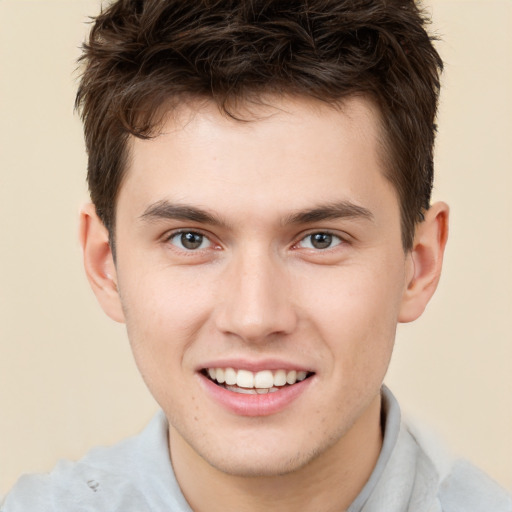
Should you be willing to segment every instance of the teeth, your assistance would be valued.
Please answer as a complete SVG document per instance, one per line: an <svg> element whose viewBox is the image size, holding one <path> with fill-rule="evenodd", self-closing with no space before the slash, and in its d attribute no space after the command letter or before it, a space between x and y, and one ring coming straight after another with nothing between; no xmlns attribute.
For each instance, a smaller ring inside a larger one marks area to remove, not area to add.
<svg viewBox="0 0 512 512"><path fill-rule="evenodd" d="M225 381L226 385L235 385L237 381L237 372L235 372L235 370L231 368L227 368L224 373Z"/></svg>
<svg viewBox="0 0 512 512"><path fill-rule="evenodd" d="M222 383L226 382L225 381L225 372L222 368L218 368L217 370L213 369L213 373L215 373L214 381L215 380L217 380L217 382Z"/></svg>
<svg viewBox="0 0 512 512"><path fill-rule="evenodd" d="M246 388L253 388L254 386L254 375L252 372L245 370L238 370L236 379L236 383L239 387Z"/></svg>
<svg viewBox="0 0 512 512"><path fill-rule="evenodd" d="M254 388L270 388L274 385L275 381L274 377L271 371L267 370L265 371L261 371L256 373L254 377Z"/></svg>
<svg viewBox="0 0 512 512"><path fill-rule="evenodd" d="M249 389L240 387L230 386L226 386L226 389L242 394L255 394L258 392L254 389Z"/></svg>
<svg viewBox="0 0 512 512"><path fill-rule="evenodd" d="M273 393L279 391L279 389L275 387L272 387L268 389L264 389L244 388L236 386L226 386L226 390L227 389L234 392L242 394L262 394Z"/></svg>
<svg viewBox="0 0 512 512"><path fill-rule="evenodd" d="M294 384L296 381L297 372L294 370L290 371L289 371L286 376L286 380L288 384Z"/></svg>
<svg viewBox="0 0 512 512"><path fill-rule="evenodd" d="M241 369L237 370L230 368L208 368L207 372L211 379L220 384L226 383L226 388L240 393L261 394L278 391L279 387L285 386L286 384L291 385L304 380L308 374L306 371L298 371L294 370L288 371L280 369L275 371L265 370L257 372L253 372Z"/></svg>
<svg viewBox="0 0 512 512"><path fill-rule="evenodd" d="M274 385L277 386L284 386L287 382L287 374L285 370L277 370L274 375Z"/></svg>

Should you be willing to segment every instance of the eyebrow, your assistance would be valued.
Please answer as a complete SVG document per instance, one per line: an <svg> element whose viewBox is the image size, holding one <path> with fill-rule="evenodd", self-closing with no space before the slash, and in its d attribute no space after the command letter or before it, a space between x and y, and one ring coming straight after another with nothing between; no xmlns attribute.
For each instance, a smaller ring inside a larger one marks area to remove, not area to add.
<svg viewBox="0 0 512 512"><path fill-rule="evenodd" d="M166 200L162 200L148 206L140 217L143 221L154 221L162 219L169 219L189 221L217 226L226 226L226 223L221 219L215 215L203 209L196 207L171 203Z"/></svg>
<svg viewBox="0 0 512 512"><path fill-rule="evenodd" d="M342 201L331 203L291 214L284 219L284 224L305 224L328 220L332 220L345 218L356 219L360 218L372 221L374 217L373 213L368 209L348 201Z"/></svg>
<svg viewBox="0 0 512 512"><path fill-rule="evenodd" d="M373 213L368 209L348 201L341 201L303 210L290 214L284 218L282 224L285 225L308 224L325 220L332 220L344 218L356 219L359 218L370 220L374 219ZM140 217L143 221L156 221L162 219L169 219L189 221L216 226L227 227L228 223L223 220L219 217L203 209L189 205L183 205L171 203L165 199L149 205Z"/></svg>

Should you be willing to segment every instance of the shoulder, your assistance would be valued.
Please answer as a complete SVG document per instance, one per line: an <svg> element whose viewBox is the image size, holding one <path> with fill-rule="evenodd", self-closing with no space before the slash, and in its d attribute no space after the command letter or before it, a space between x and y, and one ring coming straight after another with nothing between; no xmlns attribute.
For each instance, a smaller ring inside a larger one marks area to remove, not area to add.
<svg viewBox="0 0 512 512"><path fill-rule="evenodd" d="M152 509L147 500L145 482L152 470L152 466L148 464L152 461L158 471L160 465L169 471L169 460L166 439L167 424L162 413L157 415L142 433L110 447L94 448L79 462L60 461L49 474L22 476L0 506L0 512L24 512L28 511L47 512L99 512L106 511L145 512Z"/></svg>
<svg viewBox="0 0 512 512"><path fill-rule="evenodd" d="M491 478L468 461L464 459L454 457L436 437L426 429L415 426L407 425L407 429L418 449L421 456L429 465L437 476L437 496L438 508L444 512L499 512L512 512L512 496Z"/></svg>
<svg viewBox="0 0 512 512"><path fill-rule="evenodd" d="M0 506L0 512L20 512L28 510L37 510L41 512L54 512L51 494L48 491L48 485L49 475L25 475L20 478L13 489L7 496ZM36 495L40 496L39 502L35 503L33 498Z"/></svg>
<svg viewBox="0 0 512 512"><path fill-rule="evenodd" d="M469 462L465 460L460 459L455 461L449 474L440 482L439 493L439 497L440 501L443 505L443 511L450 512L463 512L471 510L473 512L487 512L491 510L494 512L512 512L512 497L492 479Z"/></svg>
<svg viewBox="0 0 512 512"><path fill-rule="evenodd" d="M56 466L51 473L44 475L25 475L20 478L15 486L7 496L0 510L2 512L25 512L31 510L42 512L56 512L73 511L88 512L108 510L124 510L128 512L142 512L149 510L142 495L132 483L113 471L106 471L82 461L77 462L61 461Z"/></svg>

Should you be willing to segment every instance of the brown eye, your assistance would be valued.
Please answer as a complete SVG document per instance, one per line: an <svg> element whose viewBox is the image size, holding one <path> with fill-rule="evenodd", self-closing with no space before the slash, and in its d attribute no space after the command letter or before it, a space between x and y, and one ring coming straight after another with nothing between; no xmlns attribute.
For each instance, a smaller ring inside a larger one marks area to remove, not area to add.
<svg viewBox="0 0 512 512"><path fill-rule="evenodd" d="M179 248L184 250L191 251L199 249L203 249L209 247L211 243L205 236L196 232L189 231L177 233L170 237L170 243Z"/></svg>
<svg viewBox="0 0 512 512"><path fill-rule="evenodd" d="M308 235L301 240L299 245L303 248L321 250L328 249L335 246L339 245L342 241L338 236L325 232L319 232Z"/></svg>
<svg viewBox="0 0 512 512"><path fill-rule="evenodd" d="M311 242L312 246L318 249L324 249L329 247L332 243L332 235L325 233L317 233L313 235L311 235Z"/></svg>

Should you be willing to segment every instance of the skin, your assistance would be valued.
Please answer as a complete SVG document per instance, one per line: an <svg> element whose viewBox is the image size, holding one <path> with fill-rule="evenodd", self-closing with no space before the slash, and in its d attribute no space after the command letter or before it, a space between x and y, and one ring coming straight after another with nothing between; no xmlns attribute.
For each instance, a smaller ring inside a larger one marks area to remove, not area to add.
<svg viewBox="0 0 512 512"><path fill-rule="evenodd" d="M115 265L108 244L108 235L91 205L83 209L81 234L86 272L105 313L117 321L125 322L135 359L146 384L167 415L172 462L183 493L195 511L238 510L342 510L349 506L371 474L381 447L380 390L392 353L397 323L417 319L437 286L447 234L448 208L442 202L433 206L417 229L413 250L403 253L398 196L384 175L379 152L378 114L369 101L351 97L339 109L305 98L273 98L266 104L252 109L250 122L242 123L221 115L212 103L188 105L169 117L156 139L131 141L129 166L118 196L115 238L117 255ZM299 395L275 413L249 416L235 413L218 403L207 390L201 368L224 365L228 361L239 367L298 367L311 373ZM199 249L184 248L180 232L199 234ZM331 246L316 249L311 234L331 234Z"/></svg>

